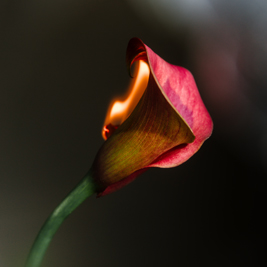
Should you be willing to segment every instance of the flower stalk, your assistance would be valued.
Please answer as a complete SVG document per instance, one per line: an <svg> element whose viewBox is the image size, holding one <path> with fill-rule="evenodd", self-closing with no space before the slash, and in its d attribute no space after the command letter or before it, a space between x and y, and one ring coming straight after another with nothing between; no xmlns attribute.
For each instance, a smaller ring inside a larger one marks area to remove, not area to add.
<svg viewBox="0 0 267 267"><path fill-rule="evenodd" d="M60 226L69 215L81 204L90 196L96 192L96 186L92 178L90 170L81 181L58 206L47 219L36 238L29 254L25 267L39 267L47 249L54 235Z"/></svg>

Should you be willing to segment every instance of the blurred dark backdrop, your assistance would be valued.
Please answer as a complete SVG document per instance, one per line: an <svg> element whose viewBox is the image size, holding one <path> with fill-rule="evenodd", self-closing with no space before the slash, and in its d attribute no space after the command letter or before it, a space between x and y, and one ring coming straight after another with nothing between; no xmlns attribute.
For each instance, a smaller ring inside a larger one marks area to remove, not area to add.
<svg viewBox="0 0 267 267"><path fill-rule="evenodd" d="M87 1L83 0L67 1L18 1L2 0L0 4L0 29L1 33L0 52L0 182L0 266L7 267L22 266L37 233L48 215L86 173L102 143L101 128L109 101L126 90L129 80L125 64L125 51L129 39L135 36L140 38L158 54L168 62L188 68L193 73L204 101L214 121L214 133L194 157L179 167L172 169L151 169L131 184L119 191L99 199L92 197L74 212L62 226L56 235L48 251L42 266L56 267L101 266L141 266L266 266L264 240L266 196L267 128L267 79L266 75L267 61L267 1L194 0L169 0Z"/></svg>

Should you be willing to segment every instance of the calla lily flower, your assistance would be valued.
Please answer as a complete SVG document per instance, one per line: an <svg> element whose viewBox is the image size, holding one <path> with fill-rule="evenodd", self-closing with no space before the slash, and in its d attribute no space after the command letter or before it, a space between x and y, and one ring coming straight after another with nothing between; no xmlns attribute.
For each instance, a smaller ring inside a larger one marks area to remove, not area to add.
<svg viewBox="0 0 267 267"><path fill-rule="evenodd" d="M128 44L126 59L129 70L136 60L139 65L132 91L127 99L122 102L115 102L108 114L103 130L103 136L106 140L98 152L90 170L79 183L57 207L47 219L36 238L28 257L25 267L39 267L46 250L59 227L68 216L88 197L95 193L102 196L114 191L134 180L137 176L151 167L171 168L180 165L196 153L206 139L211 135L213 126L212 120L201 99L193 77L189 71L181 67L172 65L164 61L139 39L133 37ZM118 113L118 108L124 111Z"/></svg>
<svg viewBox="0 0 267 267"><path fill-rule="evenodd" d="M126 59L129 71L133 63L140 60L147 63L149 70L149 74L148 83L138 102L131 112L126 118L116 125L108 124L105 129L109 132L106 136L107 140L103 144L98 153L91 169L94 180L97 186L98 196L103 196L120 188L135 179L139 174L152 167L168 168L178 166L187 160L198 151L205 140L211 135L213 127L212 120L205 106L202 101L192 74L187 70L179 66L175 66L166 62L155 53L138 38L132 38L128 45Z"/></svg>

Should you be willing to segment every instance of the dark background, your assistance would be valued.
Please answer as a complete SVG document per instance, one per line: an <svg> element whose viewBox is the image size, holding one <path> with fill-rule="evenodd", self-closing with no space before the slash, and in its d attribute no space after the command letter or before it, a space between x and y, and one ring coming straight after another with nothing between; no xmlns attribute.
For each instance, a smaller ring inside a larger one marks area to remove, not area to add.
<svg viewBox="0 0 267 267"><path fill-rule="evenodd" d="M167 62L189 68L194 75L204 101L214 121L214 131L212 136L192 159L177 168L169 169L151 169L125 188L103 198L92 197L80 206L60 228L49 248L42 266L56 267L103 266L111 267L162 266L266 266L264 243L264 235L266 206L267 120L267 59L267 1L193 0L162 1L120 0L18 1L2 0L0 4L0 158L0 266L7 267L22 266L38 231L49 214L86 173L102 143L101 128L109 101L126 90L129 80L125 64L125 51L129 39L135 36L140 38Z"/></svg>

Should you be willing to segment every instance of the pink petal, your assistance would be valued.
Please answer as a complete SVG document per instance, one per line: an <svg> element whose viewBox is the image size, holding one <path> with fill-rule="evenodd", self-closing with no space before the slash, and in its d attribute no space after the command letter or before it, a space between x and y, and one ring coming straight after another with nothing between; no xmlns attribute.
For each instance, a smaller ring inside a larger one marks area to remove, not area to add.
<svg viewBox="0 0 267 267"><path fill-rule="evenodd" d="M195 141L184 146L178 146L163 154L147 167L160 167L165 168L178 166L190 158L194 154L196 153L206 139L211 135L213 127L213 122L203 102L199 93L194 79L191 73L184 68L170 64L165 61L156 54L138 38L134 38L130 40L127 51L128 60L132 58L131 63L140 57L140 56L144 58L144 51L146 54L150 69L163 94L166 98L173 106L190 127L195 136Z"/></svg>

